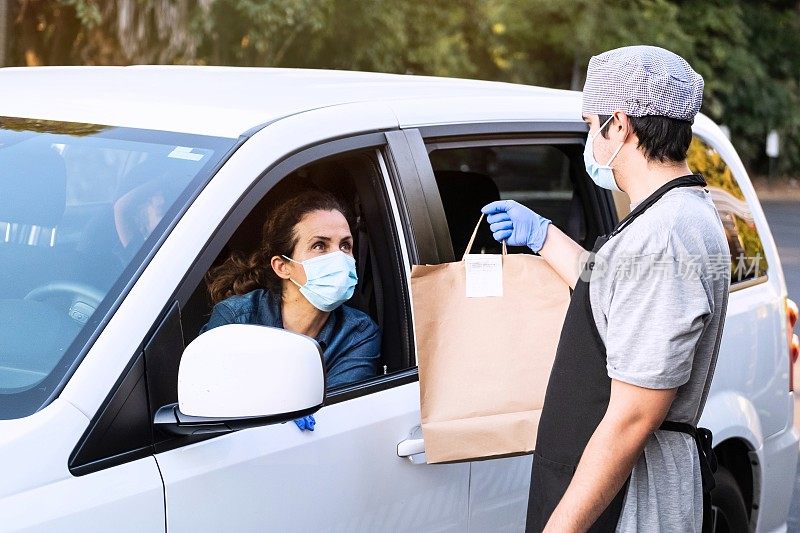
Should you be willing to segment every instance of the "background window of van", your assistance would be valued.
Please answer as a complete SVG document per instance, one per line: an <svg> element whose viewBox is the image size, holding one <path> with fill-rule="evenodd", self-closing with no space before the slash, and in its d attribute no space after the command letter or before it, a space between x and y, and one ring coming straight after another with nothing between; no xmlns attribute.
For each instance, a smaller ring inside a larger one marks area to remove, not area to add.
<svg viewBox="0 0 800 533"><path fill-rule="evenodd" d="M566 152L573 146L531 145L508 145L504 146L475 146L460 148L435 148L429 154L447 219L455 256L460 257L464 252L470 236L480 216L480 208L489 202L502 199L515 200L546 217L580 243L586 238L584 211L579 197L575 194L570 174L570 158ZM483 223L479 231L472 253L500 253L499 245L493 240L488 224ZM508 251L512 253L532 253L526 247Z"/></svg>
<svg viewBox="0 0 800 533"><path fill-rule="evenodd" d="M733 174L718 152L700 139L694 136L687 157L689 168L705 177L725 230L731 254L731 284L757 278L767 274L768 265L762 244L749 206Z"/></svg>

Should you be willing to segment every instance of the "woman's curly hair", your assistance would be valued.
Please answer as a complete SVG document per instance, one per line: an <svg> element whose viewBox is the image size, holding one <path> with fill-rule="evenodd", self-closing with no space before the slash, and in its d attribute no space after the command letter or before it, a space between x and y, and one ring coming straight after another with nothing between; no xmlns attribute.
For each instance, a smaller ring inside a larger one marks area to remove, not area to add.
<svg viewBox="0 0 800 533"><path fill-rule="evenodd" d="M271 257L285 255L291 257L297 244L296 225L308 214L315 211L339 211L350 221L344 206L334 195L320 189L311 189L299 193L282 202L271 211L262 228L262 237L258 249L249 255L236 252L220 265L211 269L206 277L211 300L215 304L233 295L244 294L258 288L266 288L275 295L281 295L282 279L276 275L271 266Z"/></svg>

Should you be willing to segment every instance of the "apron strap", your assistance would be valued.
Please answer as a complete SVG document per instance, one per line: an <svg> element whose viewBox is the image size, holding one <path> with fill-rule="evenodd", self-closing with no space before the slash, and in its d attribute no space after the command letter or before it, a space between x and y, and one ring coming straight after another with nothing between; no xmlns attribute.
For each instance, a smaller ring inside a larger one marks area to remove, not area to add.
<svg viewBox="0 0 800 533"><path fill-rule="evenodd" d="M715 516L711 503L711 491L716 485L714 477L718 465L712 443L712 432L706 428L699 428L687 423L664 421L659 428L661 430L681 432L691 435L694 439L697 446L701 472L703 499L702 533L712 533L715 528Z"/></svg>
<svg viewBox="0 0 800 533"><path fill-rule="evenodd" d="M715 485L713 474L717 469L717 461L713 447L713 433L707 428L696 427L687 423L668 421L664 421L659 428L661 430L671 431L684 433L690 435L695 441L697 448L700 462L703 488L704 492L709 492Z"/></svg>
<svg viewBox="0 0 800 533"><path fill-rule="evenodd" d="M706 187L707 183L701 174L693 174L680 177L672 180L663 185L644 200L620 222L608 237L612 237L621 231L636 218L660 199L665 194L672 189L681 187L698 186Z"/></svg>

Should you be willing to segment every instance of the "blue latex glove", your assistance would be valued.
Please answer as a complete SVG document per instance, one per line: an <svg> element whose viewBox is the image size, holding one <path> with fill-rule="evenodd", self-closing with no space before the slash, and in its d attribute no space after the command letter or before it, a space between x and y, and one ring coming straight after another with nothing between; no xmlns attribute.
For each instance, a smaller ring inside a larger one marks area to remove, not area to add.
<svg viewBox="0 0 800 533"><path fill-rule="evenodd" d="M312 414L298 419L294 420L295 424L302 430L306 430L313 431L316 422Z"/></svg>
<svg viewBox="0 0 800 533"><path fill-rule="evenodd" d="M537 214L528 208L512 200L503 200L493 202L483 207L481 211L485 214L494 238L499 242L505 241L510 246L528 246L533 252L539 252L544 245L550 220Z"/></svg>

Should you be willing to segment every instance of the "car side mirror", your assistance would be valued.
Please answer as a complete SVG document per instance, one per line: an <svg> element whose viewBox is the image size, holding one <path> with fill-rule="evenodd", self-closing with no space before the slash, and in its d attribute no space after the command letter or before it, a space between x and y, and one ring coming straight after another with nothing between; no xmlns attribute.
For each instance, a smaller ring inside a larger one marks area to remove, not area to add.
<svg viewBox="0 0 800 533"><path fill-rule="evenodd" d="M211 329L199 336L186 347L180 362L178 377L178 403L161 407L155 414L154 424L166 432L181 435L224 433L246 428L285 422L311 414L323 405L325 398L325 376L322 355L319 345L312 338L277 328L256 325L230 324Z"/></svg>

